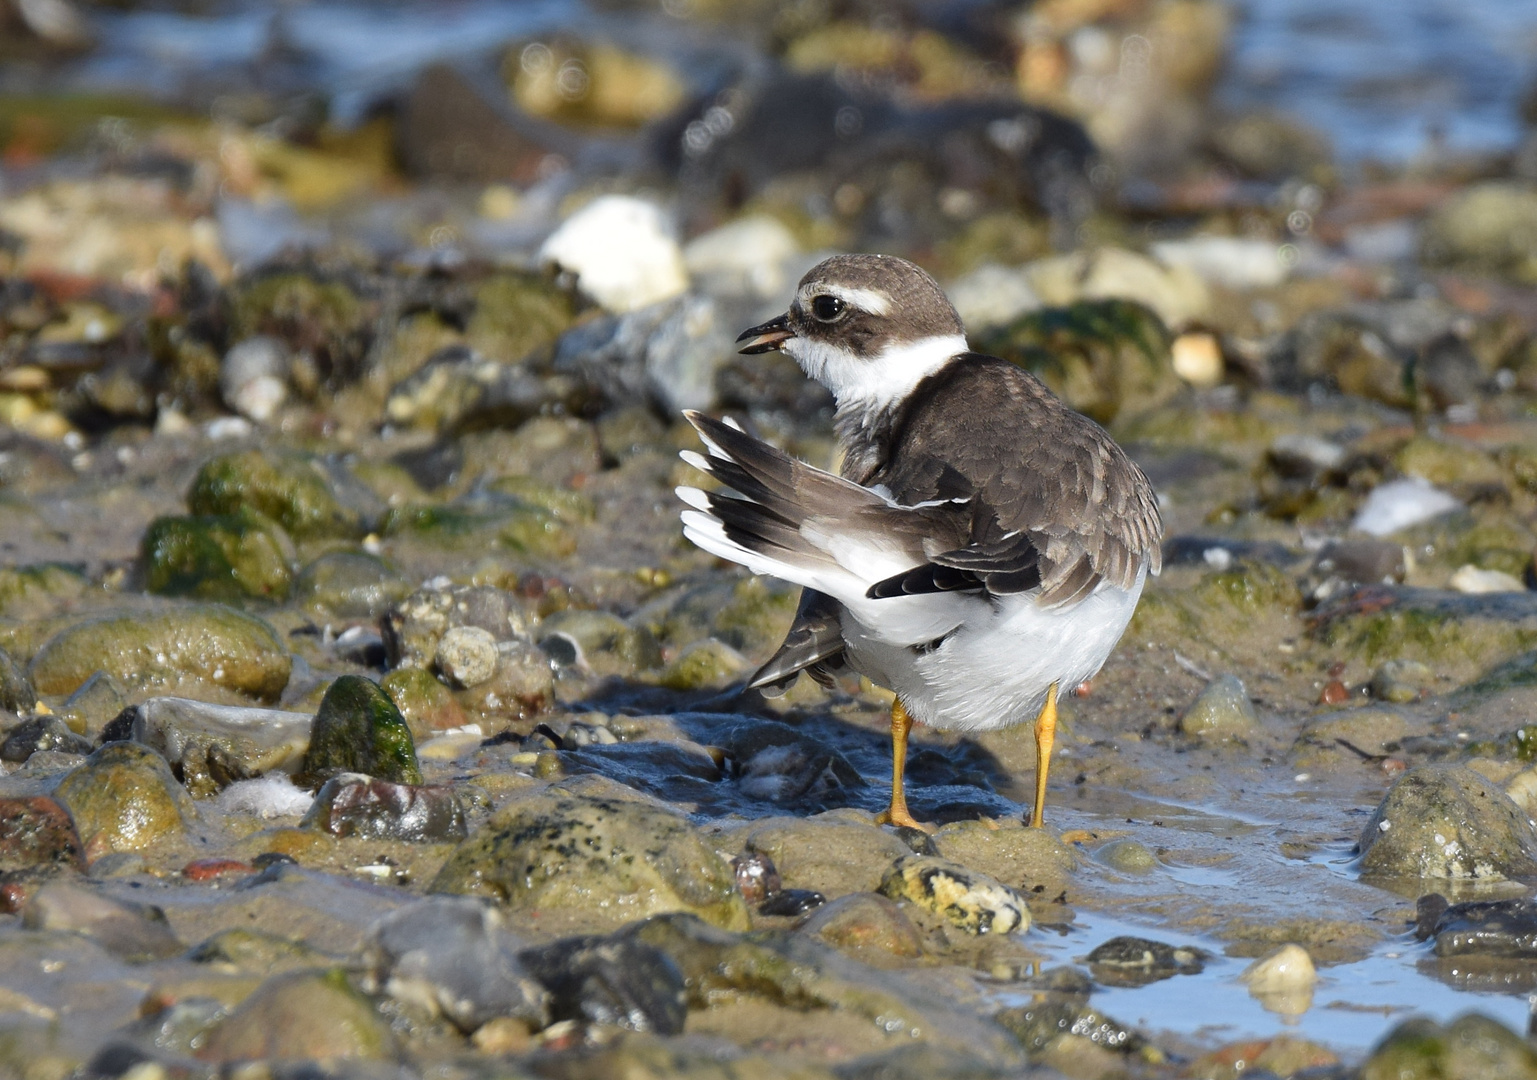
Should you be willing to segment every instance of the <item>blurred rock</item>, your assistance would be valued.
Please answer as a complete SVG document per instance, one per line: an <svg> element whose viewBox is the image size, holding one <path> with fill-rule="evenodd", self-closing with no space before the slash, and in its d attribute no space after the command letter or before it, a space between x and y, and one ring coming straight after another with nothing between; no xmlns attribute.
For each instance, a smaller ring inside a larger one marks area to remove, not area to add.
<svg viewBox="0 0 1537 1080"><path fill-rule="evenodd" d="M407 95L398 128L398 149L408 171L414 175L483 183L512 181L527 184L539 179L541 167L549 156L569 149L565 140L521 120L515 112L492 104L491 95L477 82L447 63L424 66Z"/></svg>
<svg viewBox="0 0 1537 1080"><path fill-rule="evenodd" d="M923 954L922 938L918 930L897 905L879 893L850 893L820 907L797 928L797 932L814 936L854 957L878 965L894 958L915 959Z"/></svg>
<svg viewBox="0 0 1537 1080"><path fill-rule="evenodd" d="M289 360L286 344L278 339L266 336L255 336L237 343L224 356L220 369L220 387L224 402L233 410L259 424L264 424L271 420L287 399Z"/></svg>
<svg viewBox="0 0 1537 1080"><path fill-rule="evenodd" d="M439 842L465 839L467 831L463 812L451 789L446 787L393 783L357 773L344 773L327 780L316 793L314 801L301 825L316 828L336 836L414 842Z"/></svg>
<svg viewBox="0 0 1537 1080"><path fill-rule="evenodd" d="M55 715L41 715L25 721L8 732L0 746L0 760L11 762L24 762L35 753L45 751L73 754L90 754L93 744L72 731Z"/></svg>
<svg viewBox="0 0 1537 1080"><path fill-rule="evenodd" d="M396 1044L389 1025L369 1001L352 987L344 971L338 968L325 971L298 972L271 977L208 1034L205 1042L196 1050L198 1059L214 1062L232 1062L259 1059L290 1060L389 1060L395 1056Z"/></svg>
<svg viewBox="0 0 1537 1080"><path fill-rule="evenodd" d="M438 670L451 685L463 688L473 687L490 680L495 675L497 664L497 642L490 632L475 626L457 626L447 630L439 641L435 663Z"/></svg>
<svg viewBox="0 0 1537 1080"><path fill-rule="evenodd" d="M1363 829L1359 842L1363 875L1408 878L1499 879L1537 877L1537 832L1525 814L1504 792L1474 771L1459 765L1424 765L1406 772L1388 792Z"/></svg>
<svg viewBox="0 0 1537 1080"><path fill-rule="evenodd" d="M755 302L778 301L793 289L795 282L787 266L799 253L799 245L790 230L776 218L761 213L742 217L704 233L689 242L683 250L684 264L696 288L711 296Z"/></svg>
<svg viewBox="0 0 1537 1080"><path fill-rule="evenodd" d="M684 103L687 89L682 79L665 62L603 42L585 42L563 33L545 41L528 42L505 57L503 74L519 107L532 116L576 127L634 129L668 116Z"/></svg>
<svg viewBox="0 0 1537 1080"><path fill-rule="evenodd" d="M1453 573L1448 583L1452 589L1462 593L1478 595L1494 593L1523 593L1527 591L1525 583L1519 578L1502 570L1492 569L1484 569L1465 563Z"/></svg>
<svg viewBox="0 0 1537 1080"><path fill-rule="evenodd" d="M946 292L969 331L974 331L1007 325L1020 317L1041 307L1042 303L1032 287L1026 269L985 263L949 284Z"/></svg>
<svg viewBox="0 0 1537 1080"><path fill-rule="evenodd" d="M1152 309L1166 325L1177 328L1205 314L1211 301L1205 282L1192 270L1180 265L1165 266L1143 255L1120 248L1104 248L1044 259L1026 266L1030 284L1046 305L1064 306L1083 300L1129 300Z"/></svg>
<svg viewBox="0 0 1537 1080"><path fill-rule="evenodd" d="M504 424L514 426L564 402L563 388L546 379L537 377L521 364L492 360L464 345L455 344L436 351L420 369L393 387L385 404L385 415L394 424L429 430L451 430L468 425Z"/></svg>
<svg viewBox="0 0 1537 1080"><path fill-rule="evenodd" d="M128 904L98 894L80 886L61 882L54 882L43 886L28 902L22 913L22 925L29 930L73 931L92 938L108 951L130 962L164 959L182 952L185 947L175 936L160 909L146 905Z"/></svg>
<svg viewBox="0 0 1537 1080"><path fill-rule="evenodd" d="M1264 180L1282 180L1293 177L1313 178L1319 169L1330 164L1332 151L1327 138L1316 130L1291 117L1271 112L1250 112L1216 124L1209 130L1208 137L1212 150L1249 177Z"/></svg>
<svg viewBox="0 0 1537 1080"><path fill-rule="evenodd" d="M429 897L392 912L372 929L363 953L369 993L383 993L449 1019L462 1031L471 1032L498 1017L514 1017L538 1029L547 1023L547 993L529 972L517 955L527 944L511 931L499 910L481 900L455 897Z"/></svg>
<svg viewBox="0 0 1537 1080"><path fill-rule="evenodd" d="M296 579L293 589L293 599L315 613L341 619L376 619L410 593L412 587L399 571L378 557L361 552L337 551L325 554L305 567Z"/></svg>
<svg viewBox="0 0 1537 1080"><path fill-rule="evenodd" d="M1313 961L1305 949L1295 944L1288 944L1249 965L1239 977L1247 984L1250 992L1267 1010L1286 1016L1299 1016L1311 1007L1314 987L1318 977Z"/></svg>
<svg viewBox="0 0 1537 1080"><path fill-rule="evenodd" d="M1015 890L993 878L952 862L931 856L910 855L897 860L883 878L880 891L889 898L910 903L919 909L936 915L949 924L972 934L1008 934L1027 930L1032 919L1024 900Z"/></svg>
<svg viewBox="0 0 1537 1080"><path fill-rule="evenodd" d="M0 708L16 714L25 714L30 712L36 707L37 701L36 691L26 671L7 651L0 649Z"/></svg>
<svg viewBox="0 0 1537 1080"><path fill-rule="evenodd" d="M64 867L84 871L83 845L67 810L55 799L40 796L28 798L0 798L0 875L37 867Z"/></svg>
<svg viewBox="0 0 1537 1080"><path fill-rule="evenodd" d="M369 498L353 480L344 490L351 497L344 502L336 474L322 461L289 453L252 450L211 458L200 468L187 495L189 510L196 515L236 515L247 508L276 522L295 540L327 537L354 538L367 531L366 513L357 503Z"/></svg>
<svg viewBox="0 0 1537 1080"><path fill-rule="evenodd" d="M1163 942L1127 936L1117 936L1095 947L1085 958L1096 981L1106 986L1142 986L1183 974L1200 974L1209 955L1200 949L1186 946L1171 946Z"/></svg>
<svg viewBox="0 0 1537 1080"><path fill-rule="evenodd" d="M1270 241L1211 235L1200 235L1186 239L1154 242L1149 249L1158 260L1167 266L1188 269L1210 284L1234 290L1245 290L1274 287L1285 280L1289 268L1281 259L1278 245Z"/></svg>
<svg viewBox="0 0 1537 1080"><path fill-rule="evenodd" d="M69 811L90 859L112 852L140 851L164 840L179 837L196 814L190 799L160 755L140 744L117 742L104 744L59 783L54 795Z"/></svg>
<svg viewBox="0 0 1537 1080"><path fill-rule="evenodd" d="M1416 1017L1400 1022L1377 1043L1360 1067L1361 1080L1398 1080L1405 1077L1437 1076L1462 1080L1496 1076L1513 1080L1534 1080L1537 1076L1537 1052L1519 1035L1495 1020L1475 1013L1466 1013L1444 1026L1428 1018Z"/></svg>
<svg viewBox="0 0 1537 1080"><path fill-rule="evenodd" d="M1353 529L1378 537L1386 536L1463 508L1461 502L1448 493L1438 489L1420 477L1408 477L1381 484L1372 489L1350 525Z"/></svg>
<svg viewBox="0 0 1537 1080"><path fill-rule="evenodd" d="M445 580L433 580L408 596L384 616L381 625L390 666L431 669L435 664L441 639L448 630L457 627L476 627L487 632L497 642L527 641L527 621L520 602L507 591L488 586L455 586Z"/></svg>
<svg viewBox="0 0 1537 1080"><path fill-rule="evenodd" d="M1242 682L1233 674L1223 674L1209 682L1180 718L1179 728L1182 733L1204 739L1218 741L1247 738L1259 730L1258 718L1248 694Z"/></svg>
<svg viewBox="0 0 1537 1080"><path fill-rule="evenodd" d="M463 727L467 717L450 689L428 670L414 667L405 667L392 672L384 678L380 686L396 705L412 731L413 739L420 741L430 737L435 732Z"/></svg>
<svg viewBox="0 0 1537 1080"><path fill-rule="evenodd" d="M291 772L300 765L309 743L312 720L308 713L217 705L183 698L156 697L129 708L107 728L105 735L131 739L155 750L171 764L193 797L207 797L238 781L253 779L272 771Z"/></svg>
<svg viewBox="0 0 1537 1080"><path fill-rule="evenodd" d="M1211 388L1221 383L1226 371L1220 343L1214 334L1203 332L1187 332L1177 336L1170 345L1171 363L1176 374L1187 383L1199 388Z"/></svg>
<svg viewBox="0 0 1537 1080"><path fill-rule="evenodd" d="M146 530L141 544L140 567L147 591L162 595L192 597L207 600L236 601L251 597L280 601L286 598L291 586L295 550L286 533L274 521L246 507L233 514L166 517L156 518Z"/></svg>
<svg viewBox="0 0 1537 1080"><path fill-rule="evenodd" d="M528 970L549 991L550 1018L670 1035L682 1034L686 1015L684 978L674 963L663 951L630 937L618 936L608 939L588 937L572 938L524 951L519 957Z"/></svg>
<svg viewBox="0 0 1537 1080"><path fill-rule="evenodd" d="M1433 214L1426 226L1421 243L1423 258L1434 264L1466 264L1486 271L1510 274L1523 281L1537 280L1537 186L1508 182L1478 183L1455 195Z"/></svg>
<svg viewBox="0 0 1537 1080"><path fill-rule="evenodd" d="M539 253L541 262L554 263L576 275L581 289L609 311L624 314L685 292L689 283L680 248L667 227L660 210L652 203L628 196L605 195L574 213L546 240Z"/></svg>

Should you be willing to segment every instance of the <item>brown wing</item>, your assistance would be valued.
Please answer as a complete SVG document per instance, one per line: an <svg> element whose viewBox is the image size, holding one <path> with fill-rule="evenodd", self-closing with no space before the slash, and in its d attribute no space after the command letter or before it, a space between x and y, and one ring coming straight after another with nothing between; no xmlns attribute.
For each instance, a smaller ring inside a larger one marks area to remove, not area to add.
<svg viewBox="0 0 1537 1080"><path fill-rule="evenodd" d="M947 569L968 575L989 592L1017 592L1040 586L1042 604L1062 607L1086 597L1102 581L1129 588L1144 567L1155 573L1160 569L1162 524L1152 489L1143 473L1096 423L1064 406L1034 377L1001 359L970 354L922 383L892 430L890 457L868 480L885 486L896 501L907 506L937 500L965 500L949 504L970 542L952 550L927 552L936 588L924 588L918 570L901 576L920 584L900 591L934 591L945 586Z"/></svg>

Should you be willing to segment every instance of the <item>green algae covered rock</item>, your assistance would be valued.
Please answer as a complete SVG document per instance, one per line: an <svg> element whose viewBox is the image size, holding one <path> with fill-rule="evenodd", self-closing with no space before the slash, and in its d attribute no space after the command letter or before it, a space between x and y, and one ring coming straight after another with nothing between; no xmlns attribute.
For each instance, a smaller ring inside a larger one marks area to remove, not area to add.
<svg viewBox="0 0 1537 1080"><path fill-rule="evenodd" d="M276 522L244 506L232 514L162 517L151 522L142 540L140 560L146 591L163 595L195 597L201 599L235 601L247 598L281 600L287 597L292 581L293 546Z"/></svg>
<svg viewBox="0 0 1537 1080"><path fill-rule="evenodd" d="M1502 1080L1537 1080L1537 1051L1518 1034L1497 1021L1475 1013L1467 1013L1444 1026L1426 1017L1413 1017L1398 1024L1377 1045L1359 1069L1360 1080L1482 1080L1498 1077Z"/></svg>
<svg viewBox="0 0 1537 1080"><path fill-rule="evenodd" d="M712 638L708 638L685 647L661 673L658 680L661 685L679 691L688 691L724 687L752 670L753 665L736 650Z"/></svg>
<svg viewBox="0 0 1537 1080"><path fill-rule="evenodd" d="M406 667L393 671L382 680L380 687L397 707L409 726L414 739L423 739L438 731L462 727L467 721L465 713L450 689L426 668Z"/></svg>
<svg viewBox="0 0 1537 1080"><path fill-rule="evenodd" d="M143 850L163 839L179 836L195 815L192 800L177 781L165 759L144 745L127 742L114 742L103 745L61 781L54 795L68 810L90 859L110 852Z"/></svg>
<svg viewBox="0 0 1537 1080"><path fill-rule="evenodd" d="M202 1060L218 1062L276 1059L281 1060L392 1059L396 1048L389 1024L372 1003L352 987L344 970L335 968L320 972L298 972L271 977L212 1031L196 1053Z"/></svg>
<svg viewBox="0 0 1537 1080"><path fill-rule="evenodd" d="M547 275L506 270L486 278L477 288L475 311L466 328L466 339L473 348L494 360L506 363L520 360L536 349L552 344L573 322L576 311L576 298L573 292L560 286Z"/></svg>
<svg viewBox="0 0 1537 1080"><path fill-rule="evenodd" d="M250 450L212 458L201 467L188 493L188 507L194 515L230 515L249 508L277 522L295 539L360 536L367 526L358 510L342 505L323 471L310 461L300 457Z"/></svg>
<svg viewBox="0 0 1537 1080"><path fill-rule="evenodd" d="M377 303L360 295L346 280L305 270L283 269L259 272L234 283L228 291L230 303L230 341L238 341L257 335L271 335L312 356L322 377L340 382L360 374L377 324Z"/></svg>
<svg viewBox="0 0 1537 1080"><path fill-rule="evenodd" d="M312 727L310 740L299 774L300 781L315 787L340 773L359 773L393 782L418 785L422 782L410 728L391 698L376 684L362 676L345 675L337 679L326 692Z"/></svg>
<svg viewBox="0 0 1537 1080"><path fill-rule="evenodd" d="M1409 770L1394 784L1363 828L1359 843L1362 875L1391 878L1522 879L1537 877L1537 830L1522 809L1496 785L1468 767L1434 763Z"/></svg>
<svg viewBox="0 0 1537 1080"><path fill-rule="evenodd" d="M37 619L52 615L86 593L92 583L79 570L53 563L43 563L23 566L0 568L0 616L19 619Z"/></svg>
<svg viewBox="0 0 1537 1080"><path fill-rule="evenodd" d="M1107 425L1119 417L1147 410L1169 399L1180 387L1171 362L1168 331L1154 310L1126 299L1083 300L1064 307L1049 307L1025 314L1009 325L982 336L976 345L980 351L1001 356L1039 376L1050 388L1074 408Z"/></svg>
<svg viewBox="0 0 1537 1080"><path fill-rule="evenodd" d="M603 929L662 912L688 912L725 929L747 929L750 918L730 865L681 814L647 803L547 789L519 799L504 808L454 851L433 882L429 891L492 897L515 911L540 913L542 927L562 919L561 929Z"/></svg>
<svg viewBox="0 0 1537 1080"><path fill-rule="evenodd" d="M164 687L186 682L207 682L267 702L275 701L289 680L291 656L274 629L259 618L216 604L187 604L146 612L100 617L65 628L46 641L33 659L28 671L39 694L64 695L71 694L99 670L131 687Z"/></svg>

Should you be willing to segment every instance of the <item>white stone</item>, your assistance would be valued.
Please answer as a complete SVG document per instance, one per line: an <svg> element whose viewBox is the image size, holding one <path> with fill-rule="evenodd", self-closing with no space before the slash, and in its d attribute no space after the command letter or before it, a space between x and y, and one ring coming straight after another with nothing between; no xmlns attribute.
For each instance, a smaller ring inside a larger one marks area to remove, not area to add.
<svg viewBox="0 0 1537 1080"><path fill-rule="evenodd" d="M1175 374L1190 385L1202 388L1214 387L1222 381L1224 373L1224 363L1221 347L1215 335L1207 332L1187 332L1176 337L1171 346L1171 359Z"/></svg>
<svg viewBox="0 0 1537 1080"><path fill-rule="evenodd" d="M1352 528L1370 535L1382 537L1460 509L1462 505L1459 500L1418 477L1407 477L1378 485L1367 497L1352 523Z"/></svg>
<svg viewBox="0 0 1537 1080"><path fill-rule="evenodd" d="M545 242L539 252L540 262L553 263L577 275L579 287L605 308L616 313L629 312L683 293L688 288L688 278L681 250L669 230L661 210L651 202L628 196L609 195L597 198L571 215Z"/></svg>
<svg viewBox="0 0 1537 1080"><path fill-rule="evenodd" d="M1312 1002L1313 990L1317 980L1316 969L1307 951L1299 945L1287 944L1251 964L1239 977L1248 985L1250 994L1267 1010L1284 1015L1295 1016L1307 1011Z"/></svg>
<svg viewBox="0 0 1537 1080"><path fill-rule="evenodd" d="M969 331L1005 325L1022 315L1043 306L1041 300L1031 286L1026 270L987 262L950 283L946 291Z"/></svg>
<svg viewBox="0 0 1537 1080"><path fill-rule="evenodd" d="M1167 267L1144 255L1118 248L1105 248L1092 252L1080 252L1039 260L1024 267L1030 285L1044 303L1055 305L1067 304L1080 299L1120 298L1140 302L1151 308L1171 327L1179 327L1206 314L1210 304L1210 294L1205 282L1187 267Z"/></svg>
<svg viewBox="0 0 1537 1080"><path fill-rule="evenodd" d="M439 640L436 661L439 670L449 682L462 688L472 687L491 680L496 671L498 652L496 639L488 630L473 626L461 626L448 629Z"/></svg>
<svg viewBox="0 0 1537 1080"><path fill-rule="evenodd" d="M1244 290L1274 286L1285 280L1289 268L1280 255L1280 247L1273 241L1223 236L1197 236L1184 239L1157 242L1149 246L1151 253L1166 266L1186 268L1209 283L1237 290Z"/></svg>
<svg viewBox="0 0 1537 1080"><path fill-rule="evenodd" d="M1452 574L1449 584L1454 590L1467 594L1484 594L1522 592L1527 591L1525 585L1521 580L1506 572L1497 570L1480 569L1470 564L1465 564Z"/></svg>
<svg viewBox="0 0 1537 1080"><path fill-rule="evenodd" d="M775 217L760 214L743 217L701 235L682 249L685 267L700 289L717 296L773 299L789 292L794 284L789 278L789 264L799 252L799 246L790 230Z"/></svg>

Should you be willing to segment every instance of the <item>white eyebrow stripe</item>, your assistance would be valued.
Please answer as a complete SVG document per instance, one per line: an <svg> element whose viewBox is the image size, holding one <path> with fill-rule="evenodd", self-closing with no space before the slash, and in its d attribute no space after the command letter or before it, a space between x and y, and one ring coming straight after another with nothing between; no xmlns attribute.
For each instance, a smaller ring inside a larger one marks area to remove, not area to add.
<svg viewBox="0 0 1537 1080"><path fill-rule="evenodd" d="M890 299L885 293L870 289L852 288L827 284L816 287L814 295L824 293L841 299L851 306L873 315L880 316L889 315L891 308Z"/></svg>

